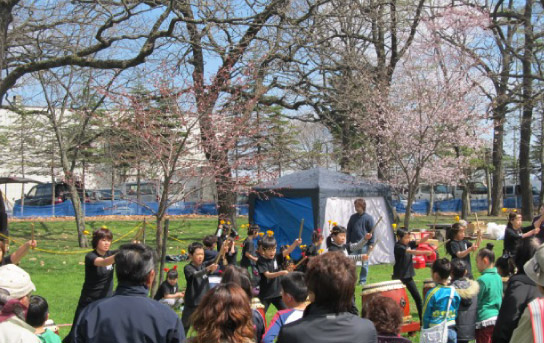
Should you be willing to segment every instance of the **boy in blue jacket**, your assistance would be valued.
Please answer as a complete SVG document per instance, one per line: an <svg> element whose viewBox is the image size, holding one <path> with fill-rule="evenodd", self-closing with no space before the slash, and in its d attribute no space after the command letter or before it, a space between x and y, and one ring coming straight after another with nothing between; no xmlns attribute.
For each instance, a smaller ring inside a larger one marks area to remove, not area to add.
<svg viewBox="0 0 544 343"><path fill-rule="evenodd" d="M453 287L446 287L451 271L451 264L448 259L443 258L435 261L432 266L432 279L438 285L427 293L423 308L423 328L426 329L442 323L445 318L451 292L453 292L453 298L446 318L448 326L448 343L455 343L457 340L457 334L455 330L456 319L460 301L460 297Z"/></svg>
<svg viewBox="0 0 544 343"><path fill-rule="evenodd" d="M273 343L278 335L283 325L299 320L303 315L306 306L305 302L308 296L308 290L305 281L304 273L295 271L283 276L280 281L282 292L282 299L288 308L289 309L278 311L273 318L266 332L263 336L262 343Z"/></svg>

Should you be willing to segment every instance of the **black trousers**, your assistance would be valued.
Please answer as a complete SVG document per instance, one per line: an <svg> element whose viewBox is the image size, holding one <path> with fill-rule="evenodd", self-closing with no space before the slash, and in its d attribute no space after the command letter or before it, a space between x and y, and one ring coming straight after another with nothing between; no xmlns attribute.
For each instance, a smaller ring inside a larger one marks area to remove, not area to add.
<svg viewBox="0 0 544 343"><path fill-rule="evenodd" d="M260 299L261 303L263 304L265 308L264 307L265 315L267 311L270 304L272 304L276 307L277 311L287 309L287 307L283 301L281 296L279 297L278 297L267 299Z"/></svg>
<svg viewBox="0 0 544 343"><path fill-rule="evenodd" d="M185 333L187 334L189 331L191 324L190 318L192 314L193 314L197 307L188 306L184 306L184 308L182 314L182 318L181 318Z"/></svg>
<svg viewBox="0 0 544 343"><path fill-rule="evenodd" d="M401 281L407 288L415 302L420 320L421 323L422 317L422 299L418 289L415 282L412 278L408 278L406 279L401 279Z"/></svg>

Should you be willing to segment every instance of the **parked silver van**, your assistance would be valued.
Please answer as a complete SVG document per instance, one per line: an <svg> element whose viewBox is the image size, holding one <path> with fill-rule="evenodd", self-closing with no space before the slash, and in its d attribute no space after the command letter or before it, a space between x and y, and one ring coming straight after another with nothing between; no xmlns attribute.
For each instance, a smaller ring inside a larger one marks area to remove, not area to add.
<svg viewBox="0 0 544 343"><path fill-rule="evenodd" d="M470 181L472 182L468 182L468 185L471 199L487 199L487 194L488 190L487 186L483 183L479 181ZM457 185L454 189L454 197L458 199L462 198L463 188L461 185Z"/></svg>
<svg viewBox="0 0 544 343"><path fill-rule="evenodd" d="M434 201L439 201L452 199L453 195L451 187L443 184L433 185L434 195ZM414 198L414 200L430 200L431 196L431 185L425 184L421 184L416 191ZM407 196L407 191L404 191L404 196Z"/></svg>
<svg viewBox="0 0 544 343"><path fill-rule="evenodd" d="M508 198L521 196L521 187L518 183L517 185L505 185L503 188L503 194L504 198ZM539 190L534 186L532 186L532 192L533 196L538 196L539 194Z"/></svg>

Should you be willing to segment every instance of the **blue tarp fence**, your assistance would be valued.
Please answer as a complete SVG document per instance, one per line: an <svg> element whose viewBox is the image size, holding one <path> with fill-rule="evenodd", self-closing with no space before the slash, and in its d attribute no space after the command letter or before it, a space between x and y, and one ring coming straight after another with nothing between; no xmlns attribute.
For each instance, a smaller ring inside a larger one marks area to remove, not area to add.
<svg viewBox="0 0 544 343"><path fill-rule="evenodd" d="M113 201L103 201L84 204L85 216L122 215L151 215L158 210L158 202L150 202L143 206L136 203L125 200L117 200ZM17 218L67 216L75 216L71 200L59 204L47 206L26 206L14 205L13 212L13 216ZM201 214L202 215L217 215L217 207L215 203L177 202L168 208L167 215ZM450 200L438 201L434 202L433 212L461 212L462 203L460 199L452 199ZM420 200L414 202L412 206L412 213L426 214L429 207L429 200ZM487 199L478 199L476 200L471 200L471 211L486 211L488 207ZM503 207L508 208L521 208L521 197L515 198L506 198L503 202ZM248 205L237 205L237 210L239 215L248 215L249 210ZM393 201L393 205L396 209L397 213L405 213L406 209L402 203L397 201ZM538 197L535 195L535 205L538 205Z"/></svg>
<svg viewBox="0 0 544 343"><path fill-rule="evenodd" d="M450 199L452 200L435 201L433 207L433 212L461 212L462 208L462 203L461 199ZM414 202L412 206L412 213L427 214L430 204L429 200L420 200ZM471 201L471 211L487 211L488 207L488 203L487 199L476 199ZM503 200L503 207L508 208L521 208L521 197L514 197L512 198L507 198ZM405 213L406 211L405 205L398 201L393 201L393 205L396 209L397 213ZM538 204L538 196L534 196L534 201L536 207Z"/></svg>
<svg viewBox="0 0 544 343"><path fill-rule="evenodd" d="M151 215L157 211L158 207L158 202L150 202L143 206L139 204L125 200L109 200L83 204L85 216L124 215ZM47 206L25 206L15 205L13 209L13 216L18 218L39 217L50 217L75 216L71 200L68 200L59 204ZM198 214L207 215L217 215L217 208L215 203L177 202L169 207L167 211L168 215ZM249 210L248 205L237 205L237 210L239 215L248 215Z"/></svg>

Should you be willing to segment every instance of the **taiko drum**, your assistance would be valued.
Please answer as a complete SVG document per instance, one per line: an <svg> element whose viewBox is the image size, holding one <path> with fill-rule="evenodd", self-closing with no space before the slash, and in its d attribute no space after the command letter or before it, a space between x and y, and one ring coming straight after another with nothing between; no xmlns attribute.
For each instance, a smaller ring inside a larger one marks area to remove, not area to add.
<svg viewBox="0 0 544 343"><path fill-rule="evenodd" d="M436 251L434 247L432 245L425 243L423 243L418 245L417 250L422 251L431 251L431 255L422 255L420 256L424 258L426 265L430 265L436 261L437 257Z"/></svg>
<svg viewBox="0 0 544 343"><path fill-rule="evenodd" d="M398 280L392 280L394 281L389 281L365 285L362 291L362 302L363 304L374 296L383 296L391 298L399 304L403 312L403 323L401 327L401 332L410 332L419 331L420 327L420 324L418 320L413 320L411 314L406 288L402 282Z"/></svg>

